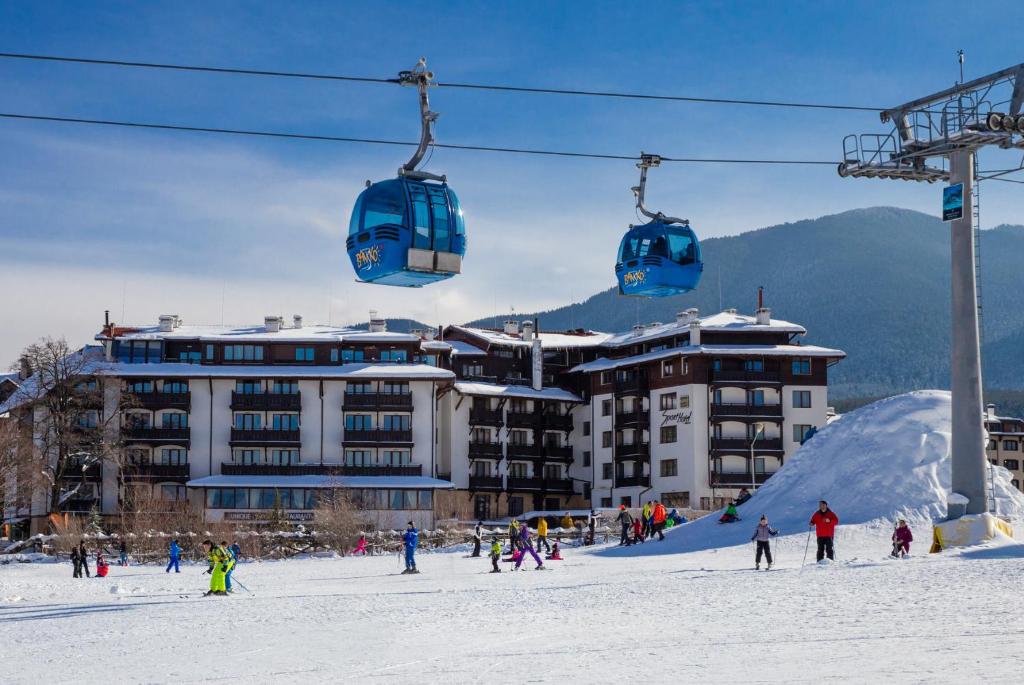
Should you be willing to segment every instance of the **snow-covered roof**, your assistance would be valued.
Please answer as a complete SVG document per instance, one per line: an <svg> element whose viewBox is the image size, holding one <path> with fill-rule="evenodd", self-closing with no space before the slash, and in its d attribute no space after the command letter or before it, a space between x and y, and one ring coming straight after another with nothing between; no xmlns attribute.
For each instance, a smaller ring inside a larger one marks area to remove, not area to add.
<svg viewBox="0 0 1024 685"><path fill-rule="evenodd" d="M489 396L573 402L582 402L583 400L577 395L568 391L553 387L547 387L538 391L529 386L503 385L478 382L457 381L454 388L461 394L466 395Z"/></svg>
<svg viewBox="0 0 1024 685"><path fill-rule="evenodd" d="M718 332L725 331L805 334L807 330L798 324L776 319L770 319L768 324L757 324L756 317L739 314L728 310L719 313L698 318L702 329ZM673 334L680 334L689 331L689 323L675 321L668 323L647 325L639 333L631 331L610 336L604 344L614 347L629 345Z"/></svg>
<svg viewBox="0 0 1024 685"><path fill-rule="evenodd" d="M789 356L843 359L847 354L841 350L809 345L709 345L691 346L687 345L669 349L621 358L602 358L573 367L569 372L597 372L680 356Z"/></svg>
<svg viewBox="0 0 1024 685"><path fill-rule="evenodd" d="M607 333L588 331L584 333L556 333L542 332L537 335L541 342L542 349L594 347L601 345L611 336ZM452 328L484 340L491 344L518 347L531 347L533 342L523 340L521 335L511 335L502 331L464 326L452 326Z"/></svg>
<svg viewBox="0 0 1024 685"><path fill-rule="evenodd" d="M123 341L142 340L190 340L228 342L289 342L296 343L337 342L382 342L387 343L420 341L419 336L411 333L386 332L372 332L333 325L309 324L301 327L283 326L276 332L269 332L265 325L236 326L193 325L181 325L168 332L161 332L158 326L130 327L117 327L112 338ZM108 339L101 333L96 336L97 340Z"/></svg>
<svg viewBox="0 0 1024 685"><path fill-rule="evenodd" d="M7 374L0 374L0 383L9 382L18 385L19 383L19 373L9 373Z"/></svg>
<svg viewBox="0 0 1024 685"><path fill-rule="evenodd" d="M422 350L443 352L452 350L454 348L449 343L437 340L425 340L421 342L420 346Z"/></svg>
<svg viewBox="0 0 1024 685"><path fill-rule="evenodd" d="M269 365L207 365L165 362L150 364L135 364L107 363L97 372L103 375L130 377L250 377L269 378L273 377L351 379L400 378L449 380L455 377L454 372L425 364L385 363L353 363L331 366Z"/></svg>
<svg viewBox="0 0 1024 685"><path fill-rule="evenodd" d="M244 475L234 476L214 475L187 481L186 486L192 488L249 487L280 488L311 488L424 489L452 489L455 485L449 481L422 476L344 476L322 475L272 476Z"/></svg>
<svg viewBox="0 0 1024 685"><path fill-rule="evenodd" d="M459 340L450 340L446 342L452 347L452 356L486 356L486 352L483 350L466 342Z"/></svg>

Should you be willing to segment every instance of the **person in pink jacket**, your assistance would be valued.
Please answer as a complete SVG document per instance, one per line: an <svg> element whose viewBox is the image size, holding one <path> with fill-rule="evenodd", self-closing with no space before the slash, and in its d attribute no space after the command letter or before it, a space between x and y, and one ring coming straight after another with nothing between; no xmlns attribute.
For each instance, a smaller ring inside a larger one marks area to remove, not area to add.
<svg viewBox="0 0 1024 685"><path fill-rule="evenodd" d="M910 554L910 544L913 540L912 532L904 519L900 519L892 537L893 545L892 557L904 557Z"/></svg>
<svg viewBox="0 0 1024 685"><path fill-rule="evenodd" d="M368 553L366 547L367 543L366 540L365 535L360 535L356 548L351 552L351 555L367 555Z"/></svg>

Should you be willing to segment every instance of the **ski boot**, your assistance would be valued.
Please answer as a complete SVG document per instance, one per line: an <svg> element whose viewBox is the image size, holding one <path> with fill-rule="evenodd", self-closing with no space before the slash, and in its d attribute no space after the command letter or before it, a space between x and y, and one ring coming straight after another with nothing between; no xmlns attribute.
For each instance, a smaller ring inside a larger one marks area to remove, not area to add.
<svg viewBox="0 0 1024 685"><path fill-rule="evenodd" d="M755 570L760 570L760 563L758 562L756 562L755 566Z"/></svg>

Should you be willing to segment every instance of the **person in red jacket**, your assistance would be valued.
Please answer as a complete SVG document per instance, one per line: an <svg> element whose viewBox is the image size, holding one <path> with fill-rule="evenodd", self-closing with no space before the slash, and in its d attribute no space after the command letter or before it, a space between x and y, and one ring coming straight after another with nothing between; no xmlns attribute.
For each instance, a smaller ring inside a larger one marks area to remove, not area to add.
<svg viewBox="0 0 1024 685"><path fill-rule="evenodd" d="M817 553L816 557L819 562L826 556L830 560L834 560L834 547L833 543L835 528L839 521L838 516L830 510L826 501L820 500L818 509L811 517L809 527L816 528L817 544Z"/></svg>
<svg viewBox="0 0 1024 685"><path fill-rule="evenodd" d="M655 532L659 537L659 541L663 541L665 538L663 532L667 517L667 512L663 504L655 500L654 508L652 512L652 537Z"/></svg>

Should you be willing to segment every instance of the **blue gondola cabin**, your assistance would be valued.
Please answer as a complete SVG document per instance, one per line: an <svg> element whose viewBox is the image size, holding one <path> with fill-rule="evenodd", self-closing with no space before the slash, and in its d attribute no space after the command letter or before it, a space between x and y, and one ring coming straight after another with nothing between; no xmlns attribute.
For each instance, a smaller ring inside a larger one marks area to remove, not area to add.
<svg viewBox="0 0 1024 685"><path fill-rule="evenodd" d="M692 229L687 225L655 221L647 224L631 227L622 240L615 269L620 293L626 295L656 297L662 297L689 292L698 286L703 270L699 243Z"/></svg>

